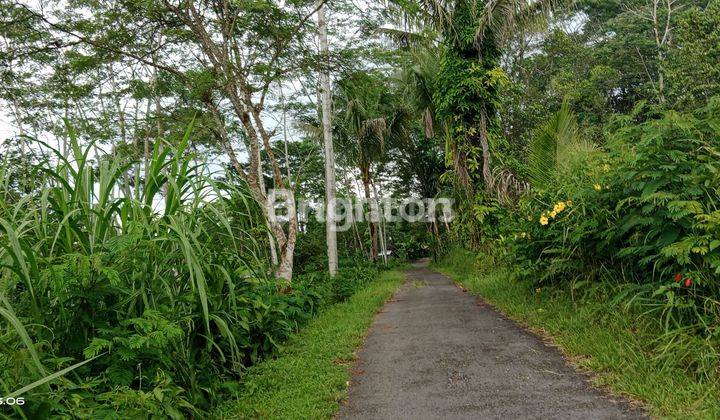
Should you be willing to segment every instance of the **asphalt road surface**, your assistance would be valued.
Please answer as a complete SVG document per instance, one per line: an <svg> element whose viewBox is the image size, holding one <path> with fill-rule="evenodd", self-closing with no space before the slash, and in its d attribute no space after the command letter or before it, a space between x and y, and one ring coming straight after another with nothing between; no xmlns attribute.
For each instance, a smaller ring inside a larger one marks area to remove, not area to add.
<svg viewBox="0 0 720 420"><path fill-rule="evenodd" d="M408 280L378 315L360 352L358 362L354 368L348 399L341 408L338 419L503 419L526 418L549 419L601 419L644 418L643 413L620 399L611 397L588 385L588 378L568 365L560 353L457 286L447 277L423 267L416 267L408 271Z"/></svg>

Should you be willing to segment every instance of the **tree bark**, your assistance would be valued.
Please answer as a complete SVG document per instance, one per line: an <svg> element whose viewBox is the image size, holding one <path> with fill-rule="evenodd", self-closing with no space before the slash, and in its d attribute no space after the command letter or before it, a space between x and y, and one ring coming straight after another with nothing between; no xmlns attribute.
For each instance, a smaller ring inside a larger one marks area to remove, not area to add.
<svg viewBox="0 0 720 420"><path fill-rule="evenodd" d="M493 180L490 165L490 153L487 126L487 117L485 109L481 112L480 127L480 139L482 151L482 168L483 178L485 185L486 192L491 192L493 188Z"/></svg>
<svg viewBox="0 0 720 420"><path fill-rule="evenodd" d="M297 238L297 232L298 228L297 221L297 216L293 217L291 216L289 221L288 234L284 246L281 246L281 258L275 274L278 278L284 279L287 283L289 285L292 279L294 260L294 251Z"/></svg>
<svg viewBox="0 0 720 420"><path fill-rule="evenodd" d="M469 172L467 162L467 157L464 151L461 151L456 141L453 141L451 150L453 161L453 165L456 176L466 196L471 198L474 194L474 187Z"/></svg>
<svg viewBox="0 0 720 420"><path fill-rule="evenodd" d="M146 117L146 130L145 135L143 141L143 161L144 183L143 194L145 194L149 180L150 151L150 128L148 122L149 117L151 114L151 101L148 97L146 108L145 119Z"/></svg>
<svg viewBox="0 0 720 420"><path fill-rule="evenodd" d="M372 262L377 261L378 255L378 229L377 224L374 220L375 216L372 196L370 190L371 178L369 168L362 168L361 171L365 195L367 201L370 207L369 223L371 240L371 255L370 255Z"/></svg>
<svg viewBox="0 0 720 420"><path fill-rule="evenodd" d="M387 266L387 255L386 236L386 231L382 216L380 216L379 227L379 237L380 247L382 254L383 263ZM372 185L372 189L374 194L374 200L375 206L380 212L379 201L379 194L374 182L371 181Z"/></svg>
<svg viewBox="0 0 720 420"><path fill-rule="evenodd" d="M354 204L351 212L352 221L351 222L355 240L357 244L357 249L361 254L366 255L361 235L357 226L356 213L355 213ZM347 171L344 174L344 182L346 187L348 191L353 191L352 181L347 177ZM353 193L350 197L355 198ZM357 179L356 182L357 187Z"/></svg>
<svg viewBox="0 0 720 420"><path fill-rule="evenodd" d="M268 231L267 233L269 245L271 260L273 267L277 267L279 263L275 241L273 235ZM258 163L257 169L260 188L263 195L267 196L267 192L265 184L264 177L262 169L262 162L259 147L257 151L258 155Z"/></svg>
<svg viewBox="0 0 720 420"><path fill-rule="evenodd" d="M329 274L332 278L337 274L338 264L337 236L336 227L336 210L335 206L336 192L335 158L334 154L331 117L332 111L332 102L329 69L329 54L325 16L325 8L322 4L318 10L318 26L321 58L320 79L322 110L322 119L325 161L326 234L328 265Z"/></svg>

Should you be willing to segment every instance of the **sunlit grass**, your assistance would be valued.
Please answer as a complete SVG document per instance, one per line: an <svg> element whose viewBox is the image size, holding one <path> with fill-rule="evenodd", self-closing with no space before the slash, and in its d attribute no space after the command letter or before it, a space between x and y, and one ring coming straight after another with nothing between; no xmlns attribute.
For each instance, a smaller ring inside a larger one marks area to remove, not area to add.
<svg viewBox="0 0 720 420"><path fill-rule="evenodd" d="M348 381L356 350L361 344L375 313L393 293L405 277L400 271L388 271L343 303L333 306L312 321L286 345L275 359L265 361L249 369L245 377L237 400L224 405L216 414L222 418L236 418L319 419L332 417L339 407L339 403L346 395Z"/></svg>

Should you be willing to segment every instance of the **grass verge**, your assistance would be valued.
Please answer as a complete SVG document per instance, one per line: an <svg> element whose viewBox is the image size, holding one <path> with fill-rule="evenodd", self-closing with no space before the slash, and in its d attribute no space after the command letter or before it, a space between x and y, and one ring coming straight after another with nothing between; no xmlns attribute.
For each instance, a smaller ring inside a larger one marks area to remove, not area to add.
<svg viewBox="0 0 720 420"><path fill-rule="evenodd" d="M473 293L482 297L505 314L549 339L561 349L580 369L593 372L593 379L596 385L608 388L611 392L642 401L651 415L666 418L720 418L720 384L716 381L700 379L682 367L682 362L670 363L667 357L659 357L657 352L659 332L640 314L628 312L617 306L608 305L612 297L598 288L585 294L556 288L535 289L531 284L515 281L506 269L477 261L475 255L465 251L455 251L434 267L451 277ZM701 350L690 347L685 351Z"/></svg>
<svg viewBox="0 0 720 420"><path fill-rule="evenodd" d="M355 350L362 344L365 334L373 319L374 315L392 295L404 278L404 274L399 271L387 271L376 281L372 282L344 302L330 307L313 320L287 343L274 359L264 361L250 368L244 377L238 399L221 406L216 413L217 417L225 419L268 418L287 419L311 418L315 419L330 418L338 411L339 403L346 395L350 375L349 371L355 358Z"/></svg>

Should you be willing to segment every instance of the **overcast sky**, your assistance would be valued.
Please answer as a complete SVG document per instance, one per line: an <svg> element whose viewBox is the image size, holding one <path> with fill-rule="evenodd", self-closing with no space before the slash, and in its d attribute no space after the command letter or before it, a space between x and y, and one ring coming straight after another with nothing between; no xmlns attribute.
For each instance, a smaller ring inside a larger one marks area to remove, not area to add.
<svg viewBox="0 0 720 420"><path fill-rule="evenodd" d="M331 46L341 44L352 43L352 35L357 33L358 28L352 23L348 15L342 12L336 12L328 11L327 17L334 30L343 33L342 42L334 37L330 34L331 42ZM7 103L0 99L0 141L1 141L18 134L19 130L15 123L15 119L11 116L11 112ZM279 124L281 115L276 115L271 112L267 112L263 117L268 127L272 127ZM291 97L294 96L293 91L298 88L291 81L283 84L286 90L285 94ZM288 120L289 135L291 140L295 139L298 134L293 128L292 122ZM23 2L33 8L38 8L39 0L23 0ZM354 3L359 9L363 9L367 7L364 0L358 0ZM269 105L271 105L275 102L272 97L268 99Z"/></svg>
<svg viewBox="0 0 720 420"><path fill-rule="evenodd" d="M0 141L1 141L13 135L17 131L12 123L12 119L10 118L9 113L7 108L7 104L0 100Z"/></svg>

